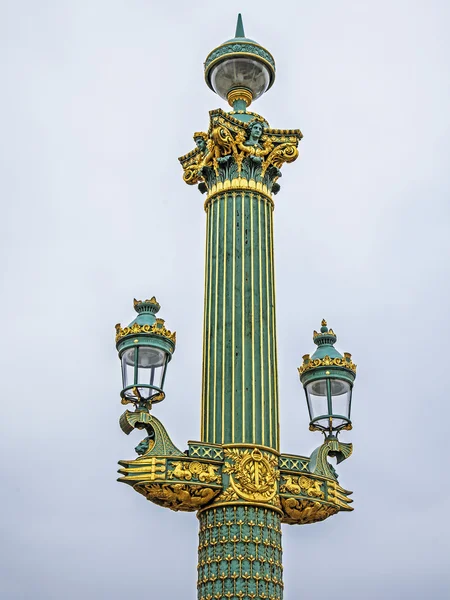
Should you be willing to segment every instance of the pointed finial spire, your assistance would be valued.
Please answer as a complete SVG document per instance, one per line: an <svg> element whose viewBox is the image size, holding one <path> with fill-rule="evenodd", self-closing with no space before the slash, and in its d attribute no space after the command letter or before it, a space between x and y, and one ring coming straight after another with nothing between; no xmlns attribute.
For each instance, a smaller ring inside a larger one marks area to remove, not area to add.
<svg viewBox="0 0 450 600"><path fill-rule="evenodd" d="M236 27L235 38L245 38L245 34L244 29L241 13L239 13L238 16L237 23Z"/></svg>

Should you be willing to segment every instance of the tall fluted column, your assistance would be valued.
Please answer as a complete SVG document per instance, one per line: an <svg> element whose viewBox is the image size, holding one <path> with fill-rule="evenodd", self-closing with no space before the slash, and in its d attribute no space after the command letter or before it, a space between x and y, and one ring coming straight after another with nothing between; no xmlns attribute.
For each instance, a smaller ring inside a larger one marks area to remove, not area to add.
<svg viewBox="0 0 450 600"><path fill-rule="evenodd" d="M207 217L203 354L202 409L202 441L219 444L241 443L258 444L279 450L279 422L274 279L273 248L273 202L268 196L255 190L228 190L211 198L206 204Z"/></svg>
<svg viewBox="0 0 450 600"><path fill-rule="evenodd" d="M222 460L221 489L210 503L199 510L198 600L283 600L281 533L281 520L284 514L280 498L279 414L275 306L273 238L273 195L278 192L282 165L298 158L297 146L302 134L297 130L271 130L263 118L237 109L230 115L219 109L211 111L209 131L194 133L197 149L180 158L186 182L207 193L205 208L207 216L206 236L205 295L201 424L201 441L208 446L208 457L218 454Z"/></svg>

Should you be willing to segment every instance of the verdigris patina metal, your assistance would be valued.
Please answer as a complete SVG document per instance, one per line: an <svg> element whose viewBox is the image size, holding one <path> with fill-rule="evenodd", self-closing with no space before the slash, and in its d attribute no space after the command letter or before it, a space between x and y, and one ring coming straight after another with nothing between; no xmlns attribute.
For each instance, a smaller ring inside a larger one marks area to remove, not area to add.
<svg viewBox="0 0 450 600"><path fill-rule="evenodd" d="M184 453L175 446L161 422L150 414L154 402L164 399L162 388L147 400L140 398L141 381L139 353L133 358L135 385L128 384L125 401L134 404L134 411L125 411L120 420L121 429L128 434L138 428L148 434L135 448L138 458L120 462L120 481L126 483L153 503L177 511L197 512L199 521L198 600L282 600L283 594L281 524L307 524L321 521L337 513L352 510L350 492L341 487L335 470L328 460L331 455L339 462L349 457L353 447L336 439L340 429L350 429L350 399L356 368L348 353L341 355L334 347L336 336L323 321L321 330L312 336L319 349L311 356L306 354L299 370L311 415L311 429L324 431L327 439L310 457L280 453L279 410L273 243L273 196L280 190L281 167L296 160L302 135L299 129L273 129L263 117L247 110L249 103L271 87L276 73L272 54L245 36L240 15L235 37L217 48L206 57L205 76L209 86L234 107L229 114L220 108L210 112L208 130L193 133L195 148L180 158L184 181L206 193L206 246L201 425L200 441L190 441ZM159 308L154 298L137 306L147 314L126 328L117 327L118 352L130 351L132 345L166 352L165 366L175 349L175 336L151 315ZM160 364L159 355L148 355L149 374ZM317 416L316 402L324 408ZM147 386L156 390L153 378ZM335 409L338 405L344 407L339 414Z"/></svg>

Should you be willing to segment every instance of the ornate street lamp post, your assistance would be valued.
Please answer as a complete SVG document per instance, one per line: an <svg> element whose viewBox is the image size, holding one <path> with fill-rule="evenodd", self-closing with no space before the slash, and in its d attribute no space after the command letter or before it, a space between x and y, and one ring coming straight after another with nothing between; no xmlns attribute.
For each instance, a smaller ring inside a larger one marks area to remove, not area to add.
<svg viewBox="0 0 450 600"><path fill-rule="evenodd" d="M175 337L154 314L160 309L155 299L134 303L139 316L126 328L117 327L116 341L123 372L122 402L134 404L134 411L126 410L119 421L124 433L143 428L148 434L136 448L139 458L120 462L121 480L156 504L178 511L197 511L199 521L198 600L275 599L283 598L281 524L305 524L323 520L340 511L351 511L349 493L338 484L337 473L326 458L333 455L339 463L351 454L352 447L337 440L341 429L351 429L350 413L352 392L356 368L347 352L342 356L335 348L336 336L323 320L320 332L314 332L313 339L318 348L312 356L306 355L298 372L306 394L311 429L324 432L325 442L309 457L280 453L273 247L273 195L278 192L282 164L296 160L301 131L272 129L264 118L246 108L272 86L275 78L275 63L271 53L255 42L246 38L240 15L235 36L211 52L205 62L206 84L233 107L229 113L219 109L211 111L208 131L194 133L196 148L180 158L185 182L205 193L206 236L205 295L201 421L201 440L188 443L188 451L182 452L172 442L161 422L150 412L154 404L164 399L165 370L175 348Z"/></svg>

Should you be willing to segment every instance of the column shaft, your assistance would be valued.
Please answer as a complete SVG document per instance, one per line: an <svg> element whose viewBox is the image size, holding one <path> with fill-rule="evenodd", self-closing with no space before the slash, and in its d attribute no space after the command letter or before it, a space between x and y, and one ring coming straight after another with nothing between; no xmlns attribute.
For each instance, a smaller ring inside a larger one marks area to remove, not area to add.
<svg viewBox="0 0 450 600"><path fill-rule="evenodd" d="M249 190L229 191L214 197L207 207L207 222L204 325L201 436L203 441L216 444L242 443L259 444L279 450L278 396L273 248L273 211L271 201L263 194Z"/></svg>
<svg viewBox="0 0 450 600"><path fill-rule="evenodd" d="M200 513L198 580L198 600L253 600L258 599L281 600L283 596L282 569L281 524L279 513L270 509L239 505L214 507L209 508Z"/></svg>

